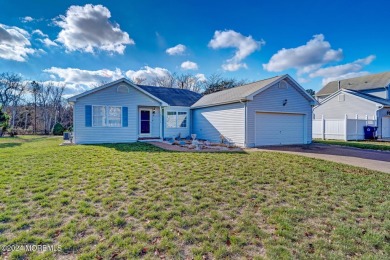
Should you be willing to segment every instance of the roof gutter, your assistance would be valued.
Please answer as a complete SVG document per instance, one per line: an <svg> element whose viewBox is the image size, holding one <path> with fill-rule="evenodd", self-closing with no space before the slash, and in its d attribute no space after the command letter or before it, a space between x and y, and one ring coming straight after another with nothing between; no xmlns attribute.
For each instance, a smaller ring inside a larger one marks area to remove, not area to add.
<svg viewBox="0 0 390 260"><path fill-rule="evenodd" d="M249 101L248 99L244 98L245 99L241 99L230 101L219 103L210 104L206 105L196 106L191 106L190 109L194 109L210 107L215 106L225 105L235 103Z"/></svg>

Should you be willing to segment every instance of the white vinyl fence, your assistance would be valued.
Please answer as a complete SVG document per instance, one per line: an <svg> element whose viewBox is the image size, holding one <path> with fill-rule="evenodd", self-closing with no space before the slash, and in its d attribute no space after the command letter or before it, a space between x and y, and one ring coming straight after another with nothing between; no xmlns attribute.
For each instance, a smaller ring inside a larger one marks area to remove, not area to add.
<svg viewBox="0 0 390 260"><path fill-rule="evenodd" d="M364 126L377 126L377 121L374 116L373 119L369 119L367 115L365 119L360 119L356 116L357 117L353 119L349 119L346 115L344 119L326 119L323 117L320 119L313 119L313 128L312 130L313 138L320 139L325 139L350 140L364 140Z"/></svg>

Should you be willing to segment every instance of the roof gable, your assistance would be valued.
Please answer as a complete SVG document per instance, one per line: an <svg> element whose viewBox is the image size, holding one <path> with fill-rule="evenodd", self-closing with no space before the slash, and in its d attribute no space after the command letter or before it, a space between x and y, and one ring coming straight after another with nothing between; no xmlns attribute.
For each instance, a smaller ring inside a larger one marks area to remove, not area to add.
<svg viewBox="0 0 390 260"><path fill-rule="evenodd" d="M343 89L360 90L365 90L383 88L388 87L390 83L390 72L382 73L347 79L340 80L340 89L345 88ZM339 90L338 81L332 81L325 85L321 90L317 92L316 96L320 96L327 95L331 94Z"/></svg>
<svg viewBox="0 0 390 260"><path fill-rule="evenodd" d="M188 90L183 89L171 88L159 87L149 86L137 85L126 79L124 78L111 82L74 96L69 98L67 102L76 102L80 98L92 94L96 92L115 85L123 82L135 88L141 92L160 102L164 106L187 106L189 107L201 98L201 94Z"/></svg>
<svg viewBox="0 0 390 260"><path fill-rule="evenodd" d="M69 103L70 102L76 102L79 98L92 94L96 92L113 86L122 82L126 83L131 86L148 96L158 101L163 105L167 105L165 102L149 93L144 90L138 86L134 84L130 81L124 78L122 78L120 79L103 85L84 92L77 95L71 97L67 99Z"/></svg>
<svg viewBox="0 0 390 260"><path fill-rule="evenodd" d="M204 96L194 104L193 103L192 108L219 105L232 103L249 100L252 100L254 96L267 89L273 85L284 79L289 80L298 90L307 99L314 104L318 103L314 98L307 93L299 84L288 75L283 75L281 76L277 76L270 78L258 81L248 84L224 90L209 94Z"/></svg>
<svg viewBox="0 0 390 260"><path fill-rule="evenodd" d="M358 91L347 89L340 89L334 93L323 100L320 104L321 105L336 97L341 93L349 94L366 100L370 102L376 103L377 105L390 106L390 101L373 95L363 93Z"/></svg>

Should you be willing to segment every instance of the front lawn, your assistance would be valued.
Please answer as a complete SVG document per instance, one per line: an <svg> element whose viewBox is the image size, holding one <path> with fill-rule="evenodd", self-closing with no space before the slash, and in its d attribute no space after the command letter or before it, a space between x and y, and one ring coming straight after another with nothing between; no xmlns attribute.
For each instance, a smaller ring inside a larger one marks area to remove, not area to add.
<svg viewBox="0 0 390 260"><path fill-rule="evenodd" d="M61 245L62 252L28 253L21 251L1 254L20 259L50 258L109 259L155 258L176 259L219 259L223 258L258 259L308 259L325 258L338 259L349 258L390 259L390 179L388 174L289 154L262 152L240 153L191 153L167 152L146 144L133 144L73 146L59 146L60 138L20 137L14 139L0 137L0 245L23 244Z"/></svg>
<svg viewBox="0 0 390 260"><path fill-rule="evenodd" d="M317 139L313 142L319 143L335 145L339 145L343 146L354 147L364 149L379 150L386 151L390 151L390 142L369 141L352 141L332 140L319 140Z"/></svg>

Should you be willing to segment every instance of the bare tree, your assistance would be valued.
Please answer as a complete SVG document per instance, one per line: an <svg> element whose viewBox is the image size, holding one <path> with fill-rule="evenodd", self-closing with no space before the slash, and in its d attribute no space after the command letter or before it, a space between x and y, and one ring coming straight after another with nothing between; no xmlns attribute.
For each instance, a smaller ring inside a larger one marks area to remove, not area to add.
<svg viewBox="0 0 390 260"><path fill-rule="evenodd" d="M17 107L22 99L24 93L25 93L27 85L26 83L22 81L22 77L20 75L13 73L0 73L0 104L6 109L11 110L11 128L15 127L15 120L17 111Z"/></svg>
<svg viewBox="0 0 390 260"><path fill-rule="evenodd" d="M38 94L40 93L41 89L41 84L33 80L30 86L30 91L33 96L34 100L34 128L33 133L36 134L37 126L37 104ZM27 119L26 120L27 122Z"/></svg>
<svg viewBox="0 0 390 260"><path fill-rule="evenodd" d="M168 74L170 75L162 76L158 76L154 77L151 81L151 85L155 86L171 88L174 88L176 83L176 74Z"/></svg>
<svg viewBox="0 0 390 260"><path fill-rule="evenodd" d="M136 77L138 78L133 78L132 80L135 84L142 85L146 80L146 78Z"/></svg>
<svg viewBox="0 0 390 260"><path fill-rule="evenodd" d="M238 80L234 78L224 78L219 74L213 74L209 77L208 77L206 82L205 83L205 90L202 94L208 94L235 87L247 84L247 80Z"/></svg>

